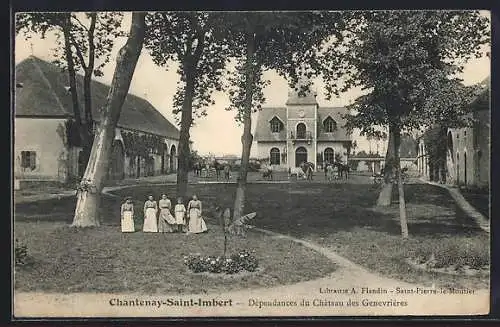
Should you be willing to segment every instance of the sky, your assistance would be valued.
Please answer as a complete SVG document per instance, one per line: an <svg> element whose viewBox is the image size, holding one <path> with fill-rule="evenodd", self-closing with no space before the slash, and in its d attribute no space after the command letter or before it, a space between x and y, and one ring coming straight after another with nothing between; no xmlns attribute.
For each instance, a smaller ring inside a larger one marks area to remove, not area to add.
<svg viewBox="0 0 500 327"><path fill-rule="evenodd" d="M210 154L221 155L228 154L241 155L241 136L244 129L234 121L235 112L223 110L229 105L228 96L223 92L217 92L212 95L216 104L207 108L208 116L196 119L195 124L191 129L191 139L193 143L193 148L201 154ZM172 112L173 104L173 97L176 91L176 84L179 79L176 69L175 64L167 68L156 66L147 50L143 49L135 70L129 92L146 99L171 122L175 124L175 118ZM15 37L15 64L32 55L48 61L53 61L53 49L55 45L55 35L48 35L44 40L36 36L27 41L22 34ZM263 106L285 106L289 89L286 80L273 71L266 71L263 77L271 81L270 85L263 90L266 101ZM490 74L490 62L488 58L483 57L469 62L466 66L462 76L465 85L470 85L480 82ZM342 94L337 98L327 101L323 91L323 83L319 80L314 80L314 88L318 92L317 99L320 106L346 106L361 94L360 89L354 89ZM103 68L104 76L95 79L107 84L111 83L115 65L116 55L127 39L123 37L116 40L112 51L110 62ZM369 141L354 130L353 137L358 145L357 151L378 151L385 154L386 141ZM121 28L128 32L131 19L131 13L125 13ZM254 131L258 113L252 115L252 131ZM257 154L255 142L252 146L251 157ZM489 18L489 12L481 13Z"/></svg>

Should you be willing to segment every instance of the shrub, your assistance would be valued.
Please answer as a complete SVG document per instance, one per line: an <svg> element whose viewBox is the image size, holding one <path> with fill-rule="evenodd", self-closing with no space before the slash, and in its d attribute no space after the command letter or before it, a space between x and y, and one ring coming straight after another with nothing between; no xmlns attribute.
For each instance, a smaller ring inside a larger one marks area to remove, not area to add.
<svg viewBox="0 0 500 327"><path fill-rule="evenodd" d="M26 264L28 255L27 246L16 238L15 241L15 249L14 253L15 259L15 265L22 265Z"/></svg>
<svg viewBox="0 0 500 327"><path fill-rule="evenodd" d="M229 257L219 256L210 256L192 255L184 257L184 263L188 268L190 270L195 273L205 272L233 274L243 271L255 272L258 267L258 259L247 250L241 250Z"/></svg>
<svg viewBox="0 0 500 327"><path fill-rule="evenodd" d="M479 269L489 264L489 252L487 243L470 240L465 242L452 239L443 239L439 244L431 243L417 247L410 255L413 259L420 263L427 263L430 268L444 268L453 266L457 269L461 269L465 266L475 269Z"/></svg>

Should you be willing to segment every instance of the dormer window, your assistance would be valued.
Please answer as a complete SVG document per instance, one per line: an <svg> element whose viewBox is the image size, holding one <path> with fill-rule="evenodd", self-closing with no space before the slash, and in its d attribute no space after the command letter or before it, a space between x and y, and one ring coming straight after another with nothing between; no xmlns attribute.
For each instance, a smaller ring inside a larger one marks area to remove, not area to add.
<svg viewBox="0 0 500 327"><path fill-rule="evenodd" d="M327 133L332 133L336 131L337 129L337 124L334 119L333 119L329 116L324 120L323 124L324 130Z"/></svg>
<svg viewBox="0 0 500 327"><path fill-rule="evenodd" d="M275 116L271 119L270 124L271 132L273 133L277 133L281 132L282 129L283 131L283 124L280 120L280 119Z"/></svg>

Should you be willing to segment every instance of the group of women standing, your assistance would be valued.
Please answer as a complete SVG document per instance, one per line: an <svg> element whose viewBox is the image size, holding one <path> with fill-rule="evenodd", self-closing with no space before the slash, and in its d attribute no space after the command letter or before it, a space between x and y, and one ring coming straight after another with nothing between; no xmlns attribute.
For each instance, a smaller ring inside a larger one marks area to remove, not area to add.
<svg viewBox="0 0 500 327"><path fill-rule="evenodd" d="M207 231L206 223L202 217L202 204L195 194L188 204L187 208L183 205L182 198L178 198L173 211L174 215L171 214L172 206L171 202L167 197L165 193L157 203L150 194L144 205L144 217L143 232L150 232L171 233L175 232L200 233ZM134 218L134 207L131 199L129 196L121 207L121 228L122 232L135 232Z"/></svg>

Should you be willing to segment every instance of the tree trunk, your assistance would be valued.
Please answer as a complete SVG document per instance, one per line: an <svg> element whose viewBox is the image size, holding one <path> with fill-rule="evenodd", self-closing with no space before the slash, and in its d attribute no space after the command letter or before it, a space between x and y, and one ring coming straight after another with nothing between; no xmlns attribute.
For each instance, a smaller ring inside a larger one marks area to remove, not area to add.
<svg viewBox="0 0 500 327"><path fill-rule="evenodd" d="M399 201L400 221L402 238L404 239L408 238L408 229L406 211L406 207L404 193L404 186L402 181L400 164L398 164L398 189Z"/></svg>
<svg viewBox="0 0 500 327"><path fill-rule="evenodd" d="M84 83L83 87L84 91L84 120L81 127L82 141L82 147L83 161L84 165L87 165L90 157L90 153L92 148L93 138L93 130L92 107L91 81L92 75L92 71L86 70L84 77Z"/></svg>
<svg viewBox="0 0 500 327"><path fill-rule="evenodd" d="M84 80L83 84L84 98L84 120L82 128L83 130L83 140L82 144L84 159L84 164L87 165L89 159L93 141L93 124L94 124L92 112L92 94L91 85L95 62L95 50L94 35L97 16L97 12L90 13L91 21L88 33L89 52L88 57L88 64L84 68ZM85 65L83 61L81 65Z"/></svg>
<svg viewBox="0 0 500 327"><path fill-rule="evenodd" d="M177 173L177 197L185 198L187 193L189 166L190 149L189 145L190 139L190 129L192 122L192 104L194 95L195 73L195 65L192 61L192 59L187 59L184 69L186 82L181 114L181 123L179 141Z"/></svg>
<svg viewBox="0 0 500 327"><path fill-rule="evenodd" d="M242 146L242 154L240 170L237 182L237 187L234 206L233 220L237 220L244 214L244 210L246 197L247 175L248 171L251 148L253 140L253 136L251 133L251 117L254 82L254 64L255 42L255 36L253 32L248 32L246 38L247 43L246 56L245 73L246 77L245 98L243 117L244 130L241 138ZM243 232L242 228L236 225L233 233L238 234L242 234Z"/></svg>
<svg viewBox="0 0 500 327"><path fill-rule="evenodd" d="M136 171L136 178L140 178L140 170L141 156L139 155L137 155L136 160L136 166L137 164Z"/></svg>
<svg viewBox="0 0 500 327"><path fill-rule="evenodd" d="M71 46L71 38L70 34L71 26L71 18L70 14L67 14L62 27L64 39L65 48L65 54L67 65L68 75L68 79L73 109L73 116L80 135L80 141L82 141L83 132L82 125L82 121L80 107L78 99L78 92L76 84L76 75L73 58L73 54Z"/></svg>
<svg viewBox="0 0 500 327"><path fill-rule="evenodd" d="M99 219L98 212L103 184L109 164L109 158L116 125L119 119L122 107L129 89L138 59L140 55L144 39L145 27L145 13L133 13L129 37L126 43L120 50L117 57L117 62L110 90L103 111L101 120L92 148L89 162L86 168L77 196L77 203L72 227L82 227L99 226Z"/></svg>
<svg viewBox="0 0 500 327"><path fill-rule="evenodd" d="M386 206L390 206L392 201L392 195L393 185L392 180L394 168L395 154L396 151L394 139L394 127L389 126L389 137L387 150L385 159L384 174L384 179L382 187L377 201L377 205L382 207Z"/></svg>
<svg viewBox="0 0 500 327"><path fill-rule="evenodd" d="M401 171L400 157L400 153L401 133L399 128L395 128L393 133L394 137L395 158L395 163L393 167L397 176L399 203L400 218L401 232L402 236L404 239L408 238L408 229L406 213L406 208L404 194L404 188L402 180Z"/></svg>

